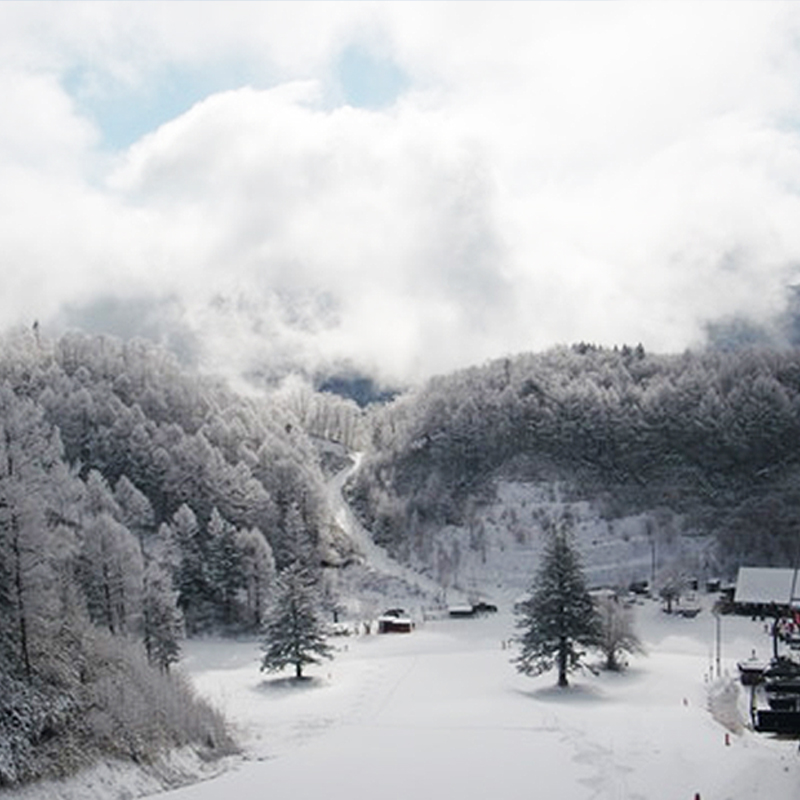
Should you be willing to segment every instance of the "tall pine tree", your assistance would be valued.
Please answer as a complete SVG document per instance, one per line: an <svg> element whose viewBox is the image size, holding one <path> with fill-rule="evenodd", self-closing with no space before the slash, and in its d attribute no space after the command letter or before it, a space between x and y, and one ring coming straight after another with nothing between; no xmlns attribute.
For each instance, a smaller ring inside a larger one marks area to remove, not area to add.
<svg viewBox="0 0 800 800"><path fill-rule="evenodd" d="M301 679L303 667L309 664L319 664L321 658L332 658L332 649L327 643L325 637L325 625L322 619L319 586L312 573L298 561L284 569L277 579L277 588L273 604L265 622L261 671L278 671L289 665L294 665L296 678Z"/></svg>
<svg viewBox="0 0 800 800"><path fill-rule="evenodd" d="M517 627L523 631L518 640L522 651L514 661L519 671L529 675L538 675L556 666L558 670L558 686L568 687L567 673L578 667L584 654L583 648L597 646L601 631L599 618L587 589L579 555L570 539L569 531L560 526L552 532L531 590L531 597L517 605Z"/></svg>

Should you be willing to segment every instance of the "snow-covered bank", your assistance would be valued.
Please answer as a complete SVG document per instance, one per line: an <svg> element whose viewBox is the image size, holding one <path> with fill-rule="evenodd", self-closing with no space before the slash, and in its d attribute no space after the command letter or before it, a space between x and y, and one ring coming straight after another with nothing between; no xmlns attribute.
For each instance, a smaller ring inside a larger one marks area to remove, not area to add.
<svg viewBox="0 0 800 800"><path fill-rule="evenodd" d="M203 760L192 748L184 748L173 752L152 764L140 765L125 761L104 761L72 777L62 780L46 780L11 790L0 789L0 797L6 800L120 800L157 794L169 789L203 781L219 775L231 769L241 758L237 755L214 761Z"/></svg>

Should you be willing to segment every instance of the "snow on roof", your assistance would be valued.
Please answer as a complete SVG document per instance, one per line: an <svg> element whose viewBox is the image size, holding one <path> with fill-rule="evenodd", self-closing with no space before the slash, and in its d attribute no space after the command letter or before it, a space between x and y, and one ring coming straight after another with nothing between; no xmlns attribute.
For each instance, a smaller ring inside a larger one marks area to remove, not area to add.
<svg viewBox="0 0 800 800"><path fill-rule="evenodd" d="M800 584L797 580L797 570L790 568L770 568L740 567L737 579L734 599L735 603L749 603L758 604L775 603L781 605L791 605L800 603Z"/></svg>

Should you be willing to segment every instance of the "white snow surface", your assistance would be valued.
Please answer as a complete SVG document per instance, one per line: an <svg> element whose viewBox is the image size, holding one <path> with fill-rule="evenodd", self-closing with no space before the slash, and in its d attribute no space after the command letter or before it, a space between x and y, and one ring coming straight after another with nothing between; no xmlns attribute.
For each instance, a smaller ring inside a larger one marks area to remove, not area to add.
<svg viewBox="0 0 800 800"><path fill-rule="evenodd" d="M561 800L695 798L787 800L800 797L800 758L797 741L757 734L748 729L745 692L736 701L735 662L756 650L767 655L770 642L762 624L744 618L722 618L722 679L715 679L715 624L708 597L705 610L695 619L667 616L655 600L637 607L640 630L646 641L649 655L635 658L624 673L577 674L568 690L557 689L553 672L532 679L516 672L510 661L515 652L507 643L514 630L509 608L482 618L430 620L410 634L367 635L340 640L335 660L311 671L312 679L300 685L286 677L259 674L257 642L207 642L191 644L187 665L200 691L235 719L248 756L237 768L213 780L168 793L171 800L198 800L307 797L351 800L449 797L470 800L552 797ZM709 699L734 696L733 721L709 712Z"/></svg>

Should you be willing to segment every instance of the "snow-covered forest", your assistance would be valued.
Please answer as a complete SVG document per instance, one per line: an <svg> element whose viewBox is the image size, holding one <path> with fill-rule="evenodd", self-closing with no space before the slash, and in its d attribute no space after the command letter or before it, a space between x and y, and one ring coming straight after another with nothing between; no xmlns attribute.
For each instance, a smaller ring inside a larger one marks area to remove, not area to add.
<svg viewBox="0 0 800 800"><path fill-rule="evenodd" d="M375 411L370 428L372 455L349 488L350 498L377 539L402 558L429 561L439 549L439 532L448 525L466 528L472 548L482 548L484 535L474 509L494 498L498 479L560 487L565 499L594 502L597 513L609 521L649 513L648 530L655 536L668 526L688 536L709 538L703 571L731 577L740 563L771 565L793 563L798 554L796 532L800 514L800 354L797 349L750 348L669 355L648 355L642 347L604 348L583 344L503 359L432 380L424 386Z"/></svg>
<svg viewBox="0 0 800 800"><path fill-rule="evenodd" d="M335 596L334 590L356 592L368 585L345 577L364 563L373 540L420 573L421 584L464 595L503 580L501 549L538 557L534 539L565 509L594 536L602 528L612 555L618 581L638 538L651 541L637 577L656 568L656 543L664 572L682 567L729 578L738 564L793 564L800 503L800 352L756 350L656 356L637 348L606 349L583 345L508 358L434 380L390 400L365 407L295 379L241 396L214 379L186 372L165 352L142 342L69 334L53 342L28 329L6 334L0 348L0 787L70 773L107 755L142 761L187 743L219 756L237 749L219 713L200 700L174 667L186 638L207 634L258 636L280 575L302 555L310 569L327 573L327 609L346 608L353 598ZM330 489L348 470L345 493L356 516L346 525ZM504 575L511 590L531 578L523 572ZM372 603L381 595L381 583L371 581ZM504 519L506 543L493 516Z"/></svg>
<svg viewBox="0 0 800 800"><path fill-rule="evenodd" d="M169 356L146 345L75 335L49 343L32 332L14 332L3 340L0 355L0 665L0 786L71 772L104 754L144 760L166 748L192 743L220 756L235 748L219 715L192 697L191 687L168 673L180 653L180 637L211 631L258 631L272 580L302 536L326 562L338 563L348 556L327 545L320 461L301 422L310 422L301 402L294 412L283 403L238 398L216 383L183 374ZM344 417L338 434L348 436Z"/></svg>

